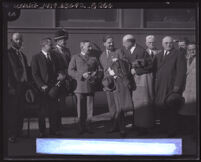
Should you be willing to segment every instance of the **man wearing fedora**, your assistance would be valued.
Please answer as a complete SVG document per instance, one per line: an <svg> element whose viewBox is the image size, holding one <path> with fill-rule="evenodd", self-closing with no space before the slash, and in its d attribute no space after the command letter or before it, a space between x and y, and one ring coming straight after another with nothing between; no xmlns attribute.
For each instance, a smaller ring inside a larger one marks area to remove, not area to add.
<svg viewBox="0 0 201 162"><path fill-rule="evenodd" d="M92 121L93 114L94 100L94 94L96 90L96 86L95 82L100 79L101 75L99 74L103 73L101 71L100 64L97 58L91 54L92 48L91 42L87 40L84 40L80 42L80 47L81 51L80 53L73 56L70 62L68 70L69 75L73 77L77 82L77 86L74 92L76 94L77 100L77 106L78 120L79 129L78 134L82 134L86 132L89 133L93 133L90 128L90 124Z"/></svg>
<svg viewBox="0 0 201 162"><path fill-rule="evenodd" d="M67 31L63 30L58 30L55 34L54 39L56 44L53 50L52 51L54 54L57 60L56 62L56 66L58 71L58 76L65 84L67 80L68 82L69 77L68 72L68 68L71 57L70 51L66 46L67 41L68 39L68 35ZM65 104L65 99L67 95L67 90L64 84L63 84L62 88L61 86L59 101L59 108L57 114L57 120L59 129L62 125L61 120L61 110L63 106L67 106Z"/></svg>
<svg viewBox="0 0 201 162"><path fill-rule="evenodd" d="M185 55L180 51L174 48L173 43L173 38L169 36L165 36L162 40L162 42L163 50L155 57L153 65L154 65L155 85L155 102L156 106L162 111L160 113L161 127L160 131L162 131L168 134L168 137L175 137L177 134L178 112L183 102L182 94L184 90L185 86L187 66L186 61Z"/></svg>
<svg viewBox="0 0 201 162"><path fill-rule="evenodd" d="M49 126L50 124L49 134L55 136L59 136L58 129L57 117L55 114L57 113L58 105L57 91L58 91L56 84L58 83L58 75L56 67L56 61L55 56L51 52L52 46L52 42L51 38L43 38L41 41L41 52L33 56L31 64L33 78L37 86L40 91L41 97L41 102L39 116L39 130L40 132L39 137L44 137L46 136L46 132L45 117L48 116L49 118Z"/></svg>
<svg viewBox="0 0 201 162"><path fill-rule="evenodd" d="M26 55L21 51L23 40L23 35L19 33L13 33L11 37L11 46L8 50L8 86L9 104L7 114L8 114L10 119L8 123L9 129L8 135L9 135L8 141L14 143L19 136L21 135L23 126L23 115L25 104L25 95L27 87L27 84L30 79L30 77L28 73L28 65Z"/></svg>

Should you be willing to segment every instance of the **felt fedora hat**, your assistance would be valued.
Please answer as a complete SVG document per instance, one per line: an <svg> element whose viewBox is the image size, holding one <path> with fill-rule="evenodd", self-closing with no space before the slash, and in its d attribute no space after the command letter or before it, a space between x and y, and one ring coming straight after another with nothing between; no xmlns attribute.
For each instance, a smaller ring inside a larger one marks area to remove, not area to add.
<svg viewBox="0 0 201 162"><path fill-rule="evenodd" d="M104 92L105 91L112 91L116 88L115 87L114 81L112 77L106 77L104 78L103 78L102 82Z"/></svg>
<svg viewBox="0 0 201 162"><path fill-rule="evenodd" d="M170 92L172 93L169 93L166 97L164 101L165 105L169 107L176 107L180 108L185 102L185 98L181 95L180 94L175 92Z"/></svg>
<svg viewBox="0 0 201 162"><path fill-rule="evenodd" d="M68 39L68 32L63 29L57 31L56 32L54 36L54 40L64 39Z"/></svg>

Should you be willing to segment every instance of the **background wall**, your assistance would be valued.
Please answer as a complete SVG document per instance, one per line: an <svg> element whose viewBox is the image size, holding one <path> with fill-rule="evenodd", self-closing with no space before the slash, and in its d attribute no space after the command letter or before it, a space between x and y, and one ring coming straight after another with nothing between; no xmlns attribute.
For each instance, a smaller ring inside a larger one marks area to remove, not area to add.
<svg viewBox="0 0 201 162"><path fill-rule="evenodd" d="M16 32L22 33L24 37L23 50L26 55L28 59L28 63L30 64L33 55L37 54L40 50L40 40L45 37L49 37L54 38L54 34L57 30L61 28L65 28L69 33L69 38L67 46L71 51L72 55L76 54L80 52L79 45L80 41L84 39L90 40L97 44L103 51L102 39L104 35L111 34L114 38L116 48L121 48L122 44L122 39L123 35L128 34L132 34L135 36L137 43L144 47L145 47L145 37L151 34L155 35L157 40L157 46L160 50L161 46L161 41L164 36L168 35L173 36L174 39L179 39L185 37L192 41L195 41L195 31L194 24L190 22L182 21L177 20L177 27L179 23L180 28L174 28L174 22L165 22L157 11L160 10L154 10L155 17L158 17L153 19L153 15L150 11L142 9L119 9L115 11L116 15L115 16L116 19L114 23L102 20L103 21L96 21L96 17L92 17L90 21L93 25L86 27L86 22L82 25L84 21L79 19L82 15L78 15L78 19L73 20L68 20L68 16L62 16L66 12L60 12L54 9L39 9L35 10L31 9L22 9L20 17L16 20L8 23L8 48L10 45L10 41L11 33ZM107 102L104 92L97 92L95 95L95 105L94 114L100 114L108 111ZM63 116L69 116L76 115L76 109L75 105L73 105L71 96L66 99L68 107L63 107ZM146 21L147 19L152 24L152 28L147 28ZM163 15L169 15L168 10L163 10ZM185 17L185 12L182 11L183 17ZM145 13L149 13L146 16ZM93 16L92 14L87 16Z"/></svg>
<svg viewBox="0 0 201 162"><path fill-rule="evenodd" d="M102 39L104 35L111 34L114 38L115 44L117 48L120 48L122 44L122 39L123 35L128 33L132 34L136 37L137 43L138 43L143 46L144 46L145 39L146 35L152 34L156 35L157 41L157 47L161 49L161 42L162 38L166 35L171 35L175 39L186 37L193 41L195 40L195 31L190 29L179 29L175 30L165 29L115 29L66 29L69 33L68 47L70 48L72 54L74 54L79 53L80 49L79 48L79 42L84 39L90 40L94 42L103 50L104 50L102 43ZM54 38L54 33L55 33L57 29L29 29L21 28L15 29L11 28L13 29L8 29L8 44L10 44L9 42L11 33L17 31L23 33L24 37L23 50L26 55L27 55L28 61L30 63L32 56L40 51L40 40L45 37L49 37Z"/></svg>

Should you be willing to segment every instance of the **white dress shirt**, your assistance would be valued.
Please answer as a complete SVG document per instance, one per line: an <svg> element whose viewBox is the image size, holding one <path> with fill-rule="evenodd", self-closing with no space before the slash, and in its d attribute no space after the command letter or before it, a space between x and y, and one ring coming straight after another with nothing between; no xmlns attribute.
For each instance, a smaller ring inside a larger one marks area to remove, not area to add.
<svg viewBox="0 0 201 162"><path fill-rule="evenodd" d="M131 54L133 53L136 47L136 43L130 50Z"/></svg>

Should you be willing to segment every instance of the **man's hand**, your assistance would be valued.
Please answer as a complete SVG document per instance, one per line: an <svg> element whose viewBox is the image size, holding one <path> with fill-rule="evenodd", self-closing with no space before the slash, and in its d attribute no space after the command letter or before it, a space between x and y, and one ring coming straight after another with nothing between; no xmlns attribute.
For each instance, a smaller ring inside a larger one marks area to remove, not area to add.
<svg viewBox="0 0 201 162"><path fill-rule="evenodd" d="M136 72L134 68L131 69L131 74L134 75L136 74Z"/></svg>
<svg viewBox="0 0 201 162"><path fill-rule="evenodd" d="M62 81L66 78L66 75L61 73L59 73L57 79L57 80Z"/></svg>
<svg viewBox="0 0 201 162"><path fill-rule="evenodd" d="M89 77L90 73L91 72L86 72L83 74L83 78L86 79Z"/></svg>
<svg viewBox="0 0 201 162"><path fill-rule="evenodd" d="M112 61L115 62L119 59L117 58L112 58Z"/></svg>
<svg viewBox="0 0 201 162"><path fill-rule="evenodd" d="M48 87L47 85L43 85L41 88L44 93Z"/></svg>
<svg viewBox="0 0 201 162"><path fill-rule="evenodd" d="M113 70L110 68L108 68L108 71L111 76L115 76L115 74L114 70Z"/></svg>

